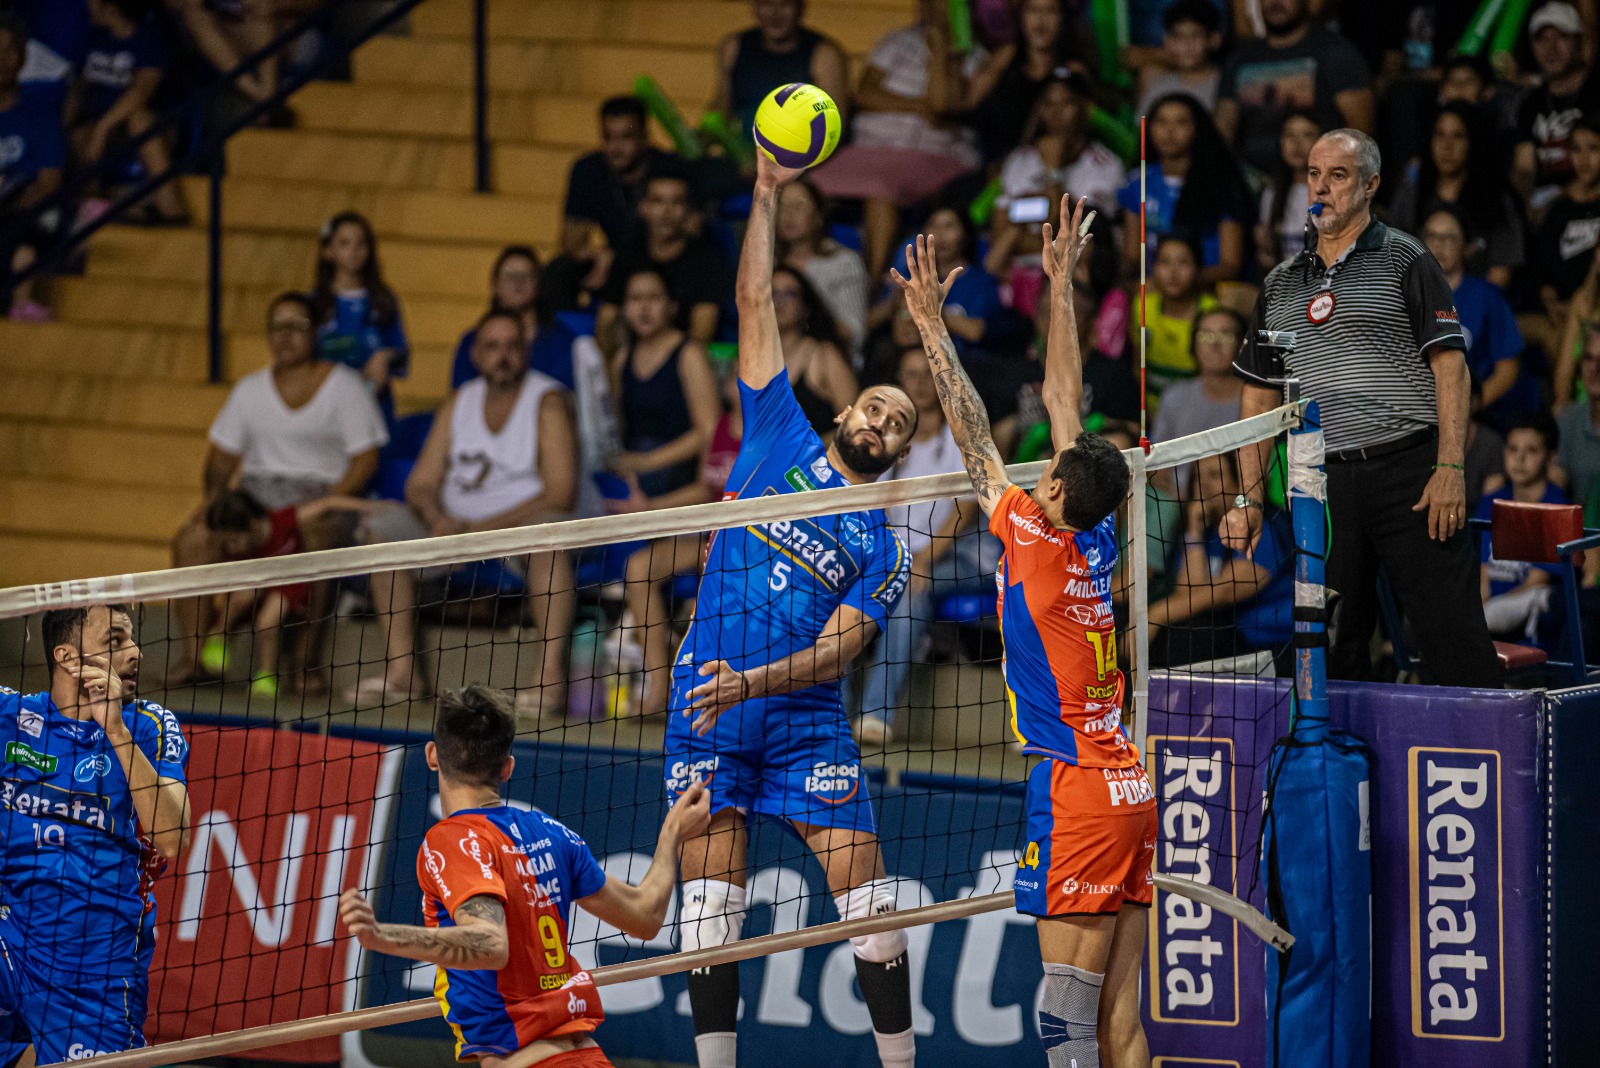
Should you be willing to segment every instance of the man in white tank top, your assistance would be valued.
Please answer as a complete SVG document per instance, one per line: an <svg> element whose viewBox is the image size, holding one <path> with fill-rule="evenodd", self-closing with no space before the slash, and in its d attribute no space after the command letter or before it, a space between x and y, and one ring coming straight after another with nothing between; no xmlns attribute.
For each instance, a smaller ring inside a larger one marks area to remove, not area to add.
<svg viewBox="0 0 1600 1068"><path fill-rule="evenodd" d="M528 346L520 318L510 313L490 312L479 324L471 358L481 376L460 386L440 409L406 486L406 503L372 515L365 524L369 542L386 542L517 527L570 517L577 499L578 446L570 393L553 379L527 367ZM518 711L533 714L565 706L567 645L575 604L575 586L568 554L552 553L502 561L525 578L530 619L542 642L542 655L524 658L533 664L531 677L519 681ZM426 670L415 658L415 616L419 582L443 582L451 569L442 567L373 574L371 584L374 607L387 636L386 673L362 680L350 698L359 706L399 702L424 697L430 688Z"/></svg>

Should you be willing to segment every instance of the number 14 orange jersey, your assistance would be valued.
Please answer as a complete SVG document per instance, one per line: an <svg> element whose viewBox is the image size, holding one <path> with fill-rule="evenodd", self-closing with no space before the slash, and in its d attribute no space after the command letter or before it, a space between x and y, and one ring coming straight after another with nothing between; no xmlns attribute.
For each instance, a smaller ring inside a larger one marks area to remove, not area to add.
<svg viewBox="0 0 1600 1068"><path fill-rule="evenodd" d="M1054 528L1041 507L1021 488L1011 485L1002 496L990 518L990 531L1002 541L1003 553L997 578L1004 653L1003 665L1012 728L1027 753L1041 754L1088 768L1124 768L1136 765L1140 757L1120 726L1125 679L1118 666L1110 586L1118 552L1113 515L1090 530L1075 533Z"/></svg>

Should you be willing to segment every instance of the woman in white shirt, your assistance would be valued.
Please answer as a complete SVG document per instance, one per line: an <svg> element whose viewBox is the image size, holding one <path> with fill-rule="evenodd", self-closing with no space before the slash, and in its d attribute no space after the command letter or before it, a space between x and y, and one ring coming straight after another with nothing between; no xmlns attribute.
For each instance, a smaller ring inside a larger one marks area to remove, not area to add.
<svg viewBox="0 0 1600 1068"><path fill-rule="evenodd" d="M360 496L377 469L379 449L389 441L383 417L360 375L349 368L317 358L311 303L306 296L291 293L279 296L270 304L267 321L272 364L237 381L211 428L203 477L204 501L185 521L172 542L174 566L191 566L220 560L202 519L207 503L236 484L270 512L328 496ZM168 687L192 681L198 669L201 643L209 635L213 605L207 598L174 600L176 653L167 675Z"/></svg>

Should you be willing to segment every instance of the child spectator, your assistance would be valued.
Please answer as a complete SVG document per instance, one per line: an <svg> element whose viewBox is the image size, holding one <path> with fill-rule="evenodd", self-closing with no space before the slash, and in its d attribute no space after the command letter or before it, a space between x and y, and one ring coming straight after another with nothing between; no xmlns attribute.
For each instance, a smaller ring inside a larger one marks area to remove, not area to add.
<svg viewBox="0 0 1600 1068"><path fill-rule="evenodd" d="M833 240L827 233L827 215L819 193L806 179L800 179L780 187L776 221L777 261L800 271L815 289L833 320L841 343L855 368L860 368L867 327L867 278L861 258L857 253Z"/></svg>
<svg viewBox="0 0 1600 1068"><path fill-rule="evenodd" d="M1305 231L1309 204L1308 163L1311 148L1324 131L1308 112L1294 112L1285 117L1279 136L1279 166L1262 192L1255 236L1258 269L1263 277L1280 263L1298 256L1305 249Z"/></svg>
<svg viewBox="0 0 1600 1068"><path fill-rule="evenodd" d="M780 266L773 271L772 294L783 358L796 399L810 424L825 440L829 440L838 414L854 403L859 391L856 377L840 350L832 319L816 291L800 272L786 266Z"/></svg>
<svg viewBox="0 0 1600 1068"><path fill-rule="evenodd" d="M150 103L163 78L168 58L161 30L153 15L145 14L142 0L87 0L93 24L71 106L74 155L80 164L93 166L103 159L114 136L135 140L154 123ZM179 181L169 181L156 188L141 220L156 225L184 225L189 221ZM161 137L153 137L140 146L137 156L150 177L167 173L171 163L167 142Z"/></svg>
<svg viewBox="0 0 1600 1068"><path fill-rule="evenodd" d="M232 489L213 499L204 511L203 523L210 542L208 556L221 561L270 558L336 547L340 540L332 535L328 521L336 513L367 513L386 504L350 496L325 497L308 503L269 510L245 489ZM295 623L306 624L313 583L296 583L259 591L254 597L232 594L221 599L221 636L248 617L253 619L252 695L270 699L277 696L280 676L295 680L289 688L297 693L306 690L308 627L300 626L292 646L290 671L280 669L281 628ZM219 640L216 636L207 639L208 645Z"/></svg>
<svg viewBox="0 0 1600 1068"><path fill-rule="evenodd" d="M595 336L609 358L622 343L617 328L625 281L641 271L652 270L665 279L675 298L675 327L699 344L707 344L715 337L721 311L731 297L732 283L724 263L710 243L691 231L691 185L686 176L671 171L651 175L647 180L639 211L644 230L619 249L600 294Z"/></svg>
<svg viewBox="0 0 1600 1068"><path fill-rule="evenodd" d="M1540 413L1521 416L1507 428L1504 456L1504 483L1485 493L1476 510L1477 519L1491 519L1494 500L1556 504L1568 503L1568 497L1547 475L1559 441L1558 429L1547 414ZM1536 633L1539 616L1549 605L1552 574L1559 574L1555 566L1496 560L1492 552L1491 534L1482 534L1481 588L1485 614L1492 635L1526 637Z"/></svg>
<svg viewBox="0 0 1600 1068"><path fill-rule="evenodd" d="M1582 118L1571 135L1569 156L1573 175L1561 196L1551 202L1536 235L1534 246L1534 275L1545 316L1538 324L1549 348L1556 345L1563 332L1571 301L1591 271L1600 241L1600 114ZM1563 376L1558 368L1571 357L1568 353L1557 353L1558 383L1562 377L1570 384L1570 372ZM1558 392L1557 405L1564 404L1570 397Z"/></svg>
<svg viewBox="0 0 1600 1068"><path fill-rule="evenodd" d="M676 304L668 280L655 270L643 269L630 276L623 285L622 320L629 340L612 367L613 395L617 398L623 451L611 459L611 471L627 480L631 497L656 498L696 481L700 457L716 426L719 410L716 380L703 347L674 326Z"/></svg>
<svg viewBox="0 0 1600 1068"><path fill-rule="evenodd" d="M1277 157L1277 135L1287 112L1308 109L1325 130L1348 127L1370 132L1374 127L1375 103L1370 70L1359 52L1346 39L1312 19L1309 0L1264 0L1260 9L1267 36L1239 42L1223 66L1215 112L1216 124L1227 142L1236 146L1243 162L1263 173L1270 173Z"/></svg>
<svg viewBox="0 0 1600 1068"><path fill-rule="evenodd" d="M813 181L829 197L864 201L865 257L869 278L882 278L894 251L891 247L900 230L900 211L932 196L952 180L976 169L982 161L974 131L952 119L964 105L966 82L983 62L983 52L977 49L963 60L951 52L946 6L938 0L919 0L919 21L885 35L870 51L856 95L856 114L852 122L852 140L816 171Z"/></svg>
<svg viewBox="0 0 1600 1068"><path fill-rule="evenodd" d="M1049 82L1071 68L1082 69L1082 50L1074 39L1071 23L1063 11L1060 0L1024 0L1015 9L1015 39L999 46L972 77L967 88L969 120L978 133L986 161L998 161L1022 143L1037 101Z"/></svg>
<svg viewBox="0 0 1600 1068"><path fill-rule="evenodd" d="M1510 286L1514 272L1525 264L1525 236L1520 209L1504 177L1504 168L1496 153L1492 125L1487 115L1474 105L1446 103L1434 121L1430 143L1415 172L1400 187L1390 205L1388 220L1393 227L1414 235L1428 217L1441 208L1451 208L1473 223L1472 229L1482 237L1464 251L1466 269L1504 289Z"/></svg>
<svg viewBox="0 0 1600 1068"><path fill-rule="evenodd" d="M841 121L847 117L849 104L848 61L842 48L831 38L803 24L805 0L753 0L754 27L723 37L717 51L717 92L711 108L735 120L740 137L748 139L756 108L774 88L797 82L814 84L829 94L839 109Z"/></svg>
<svg viewBox="0 0 1600 1068"><path fill-rule="evenodd" d="M1214 307L1200 313L1194 324L1192 339L1193 358L1199 369L1199 376L1175 382L1166 387L1154 419L1152 441L1167 441L1219 427L1241 419L1243 382L1232 371L1232 362L1239 349L1246 327L1245 320L1236 312L1226 307ZM1188 496L1192 464L1176 470L1175 477L1179 496Z"/></svg>
<svg viewBox="0 0 1600 1068"><path fill-rule="evenodd" d="M1455 53L1448 57L1441 67L1438 85L1437 103L1441 106L1451 103L1460 103L1483 107L1488 107L1494 97L1495 87L1494 73L1487 60L1480 56Z"/></svg>
<svg viewBox="0 0 1600 1068"><path fill-rule="evenodd" d="M1159 239L1151 274L1152 285L1147 289L1145 318L1149 333L1146 356L1148 397L1152 411L1156 410L1167 387L1194 375L1198 369L1192 341L1197 317L1217 306L1216 299L1200 289L1196 250L1186 238L1170 234ZM1138 316L1133 316L1130 325L1134 346L1138 343Z"/></svg>
<svg viewBox="0 0 1600 1068"><path fill-rule="evenodd" d="M0 14L0 301L8 307L11 320L41 322L51 318L50 312L39 300L35 278L15 284L14 276L33 267L51 234L41 223L28 221L39 206L55 193L61 183L66 150L55 109L22 89L18 81L24 60L27 33L20 22Z"/></svg>
<svg viewBox="0 0 1600 1068"><path fill-rule="evenodd" d="M356 369L373 392L387 420L393 421L394 405L390 380L407 374L410 354L397 296L383 279L375 235L369 222L359 213L346 211L333 216L323 227L312 297L319 358Z"/></svg>
<svg viewBox="0 0 1600 1068"><path fill-rule="evenodd" d="M1236 162L1203 106L1192 96L1180 92L1158 99L1148 123L1149 166L1145 190L1145 233L1153 256L1160 237L1179 232L1200 246L1200 285L1208 289L1223 281L1238 280L1244 267L1248 224L1255 218L1254 206ZM1130 273L1136 273L1140 249L1139 236L1140 174L1135 169L1122 187L1120 201L1125 212L1124 257Z"/></svg>
<svg viewBox="0 0 1600 1068"><path fill-rule="evenodd" d="M1215 58L1221 46L1221 18L1217 6L1209 0L1175 0L1162 13L1163 35L1158 64L1145 65L1140 69L1138 114L1151 115L1158 100L1173 93L1186 93L1197 99L1208 112L1215 108L1220 74Z"/></svg>
<svg viewBox="0 0 1600 1068"><path fill-rule="evenodd" d="M1451 286L1466 343L1465 357L1474 386L1479 390L1482 409L1478 416L1492 425L1503 426L1517 414L1541 407L1538 385L1531 376L1521 374L1522 336L1511 308L1499 287L1466 269L1464 256L1468 243L1468 228L1457 212L1441 208L1425 218L1420 235L1439 264Z"/></svg>

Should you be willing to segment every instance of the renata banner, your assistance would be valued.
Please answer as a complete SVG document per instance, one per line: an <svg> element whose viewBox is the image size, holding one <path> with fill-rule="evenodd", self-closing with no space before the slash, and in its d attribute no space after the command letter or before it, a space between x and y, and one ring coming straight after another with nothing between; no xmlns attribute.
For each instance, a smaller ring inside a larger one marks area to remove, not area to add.
<svg viewBox="0 0 1600 1068"><path fill-rule="evenodd" d="M193 831L188 850L157 880L157 941L152 965L147 1038L162 1042L337 1012L352 1006L355 946L337 926L337 898L344 889L361 886L389 829L389 807L401 754L375 744L271 729L200 727L186 731L192 749L188 772ZM298 1062L338 1061L339 1040L331 1038L252 1052L251 1058Z"/></svg>

